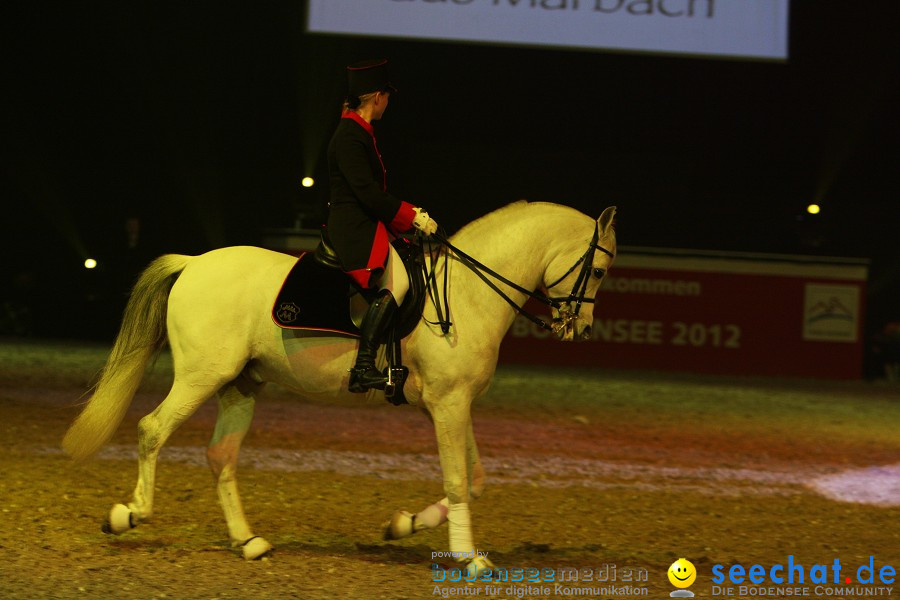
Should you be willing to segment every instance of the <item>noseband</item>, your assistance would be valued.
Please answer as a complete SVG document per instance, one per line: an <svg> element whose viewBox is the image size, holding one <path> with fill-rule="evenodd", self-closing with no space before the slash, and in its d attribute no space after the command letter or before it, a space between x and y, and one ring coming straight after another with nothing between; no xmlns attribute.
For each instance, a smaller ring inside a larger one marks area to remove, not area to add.
<svg viewBox="0 0 900 600"><path fill-rule="evenodd" d="M547 287L547 291L558 285L580 266L582 266L571 292L567 296L553 297L538 291L528 290L502 276L452 245L443 235L437 233L432 236L455 254L463 264L472 271L519 313L543 329L556 333L565 328L578 317L583 303L594 303L595 299L585 297L595 252L599 250L614 259L614 253L598 244L599 236L598 224L595 224L593 235L586 251L563 275ZM488 277L492 277L533 299L558 310L560 317L554 318L552 324L524 310L494 283ZM448 334L451 323L445 295L445 309L448 314L448 320L443 319L436 297L437 284L434 280L434 268L430 274L426 273L427 286L438 313L438 321L444 334ZM572 301L577 303L573 312L571 308ZM445 264L444 274L446 280L447 272ZM435 293L431 294L434 286Z"/></svg>

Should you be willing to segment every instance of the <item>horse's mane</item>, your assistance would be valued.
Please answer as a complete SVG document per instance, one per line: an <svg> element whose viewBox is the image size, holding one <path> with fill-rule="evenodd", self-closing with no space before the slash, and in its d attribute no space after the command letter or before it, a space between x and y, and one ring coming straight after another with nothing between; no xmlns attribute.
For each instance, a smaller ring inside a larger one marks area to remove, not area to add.
<svg viewBox="0 0 900 600"><path fill-rule="evenodd" d="M454 236L465 235L471 232L487 225L492 226L495 220L501 222L513 215L522 212L526 210L545 209L549 212L569 213L570 215L584 217L582 213L571 207L545 202L533 202L523 199L509 204L486 214L462 227Z"/></svg>

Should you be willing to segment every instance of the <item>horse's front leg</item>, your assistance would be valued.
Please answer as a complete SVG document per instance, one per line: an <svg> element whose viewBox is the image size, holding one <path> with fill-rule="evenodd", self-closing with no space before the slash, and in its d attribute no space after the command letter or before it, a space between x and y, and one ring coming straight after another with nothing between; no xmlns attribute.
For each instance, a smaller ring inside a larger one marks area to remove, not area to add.
<svg viewBox="0 0 900 600"><path fill-rule="evenodd" d="M386 524L384 532L384 540L398 540L423 530L437 527L447 522L450 500L445 497L415 514L402 510L395 512L391 520ZM468 418L466 441L467 469L470 499L474 501L482 495L485 485L485 473L478 450L473 431L471 417Z"/></svg>
<svg viewBox="0 0 900 600"><path fill-rule="evenodd" d="M207 451L208 462L216 482L218 495L225 517L231 541L233 546L241 546L244 559L251 560L259 558L271 550L272 546L264 538L254 535L246 519L239 494L236 475L239 449L253 419L255 400L255 396L261 386L240 378L226 386L219 392L219 409L215 429Z"/></svg>
<svg viewBox="0 0 900 600"><path fill-rule="evenodd" d="M471 398L451 394L428 406L433 419L437 440L445 490L449 504L447 514L450 550L452 555L456 560L467 564L467 572L469 576L476 576L482 570L493 566L484 556L479 556L474 545L469 504L472 497L470 493L470 478L468 439L471 431L470 414Z"/></svg>

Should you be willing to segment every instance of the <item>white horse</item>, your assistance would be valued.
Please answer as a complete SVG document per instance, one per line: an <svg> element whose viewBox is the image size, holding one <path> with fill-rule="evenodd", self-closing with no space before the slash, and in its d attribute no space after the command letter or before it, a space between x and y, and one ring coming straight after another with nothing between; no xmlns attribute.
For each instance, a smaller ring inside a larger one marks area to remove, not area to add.
<svg viewBox="0 0 900 600"><path fill-rule="evenodd" d="M220 410L207 454L233 546L242 546L245 559L256 559L272 549L268 541L254 534L246 520L237 488L236 470L240 445L251 424L256 396L266 382L274 382L308 398L351 396L346 388L358 341L354 339L277 328L270 315L275 296L296 259L288 255L253 247L229 247L197 256L165 255L155 260L143 273L134 287L117 339L93 395L64 438L63 447L76 461L91 457L113 435L132 400L149 360L168 340L174 361L174 383L163 403L139 421L139 477L130 503L113 506L103 531L120 534L152 517L157 456L170 435L206 401L217 395ZM404 391L409 402L423 409L434 424L446 497L416 515L401 510L393 515L385 536L394 540L449 521L449 550L472 575L492 566L487 559L476 555L468 504L482 494L486 478L472 431L470 405L487 390L495 371L500 343L514 319L516 311L452 255L449 263L449 305L453 325L448 335L423 320L403 342L403 355L410 372ZM548 294L571 289L578 278L582 298L591 303L612 261L616 246L613 222L615 207L607 208L596 221L573 209L553 204L520 201L491 213L464 227L450 240L453 245L528 290L548 288ZM593 318L592 310L570 312L576 302L567 297L561 308L569 323L558 334L566 340L588 337ZM521 308L527 295L498 283ZM436 321L435 308L426 304L425 319ZM435 261L439 282L445 261Z"/></svg>

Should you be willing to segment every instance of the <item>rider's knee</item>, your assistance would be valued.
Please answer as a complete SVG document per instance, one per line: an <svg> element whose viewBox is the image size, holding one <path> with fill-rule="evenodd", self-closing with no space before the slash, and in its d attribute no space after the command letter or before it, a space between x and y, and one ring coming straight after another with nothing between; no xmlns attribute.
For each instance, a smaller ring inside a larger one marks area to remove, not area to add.
<svg viewBox="0 0 900 600"><path fill-rule="evenodd" d="M388 263L387 268L379 286L383 289L389 289L394 297L398 305L401 304L405 296L409 289L409 281L406 269L398 253L394 250L390 249L387 261Z"/></svg>
<svg viewBox="0 0 900 600"><path fill-rule="evenodd" d="M402 304L404 298L409 289L409 284L408 279L404 276L399 282L395 280L394 285L392 291L394 298L398 305Z"/></svg>

